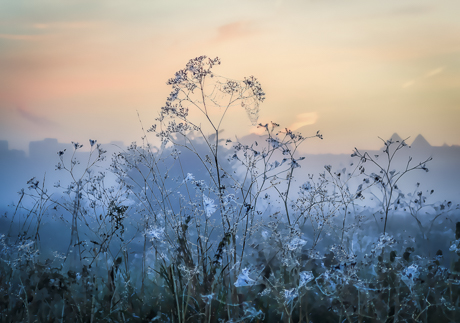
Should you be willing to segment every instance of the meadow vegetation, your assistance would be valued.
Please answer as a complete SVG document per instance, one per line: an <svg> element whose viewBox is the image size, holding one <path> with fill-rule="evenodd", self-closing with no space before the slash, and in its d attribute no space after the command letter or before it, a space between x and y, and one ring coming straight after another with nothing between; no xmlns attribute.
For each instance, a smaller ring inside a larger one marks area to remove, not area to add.
<svg viewBox="0 0 460 323"><path fill-rule="evenodd" d="M399 188L408 172L427 172L431 157L423 161L401 160L401 152L410 150L405 141L382 140L383 148L380 155L371 155L358 149L353 152L354 163L341 170L327 164L321 174L308 174L308 159L299 155L298 148L306 140L323 139L319 131L307 136L282 128L277 123L257 124L258 112L266 96L258 80L251 76L239 81L226 78L214 73L221 60L202 56L191 60L167 82L172 89L154 124L145 131L140 144L135 143L111 156L110 167L103 168L107 152L94 140L89 141L91 151L87 161L78 160L74 155L83 145L73 142L73 152L58 151L56 169L62 173L62 181L49 188L44 180L32 179L7 217L10 224L0 237L0 316L2 322L365 322L460 322L460 220L457 206L448 201L430 201L431 191L421 191L416 183L412 192L404 192ZM223 120L230 109L244 109L250 121L266 131L258 141L248 145L222 136ZM55 237L55 249L43 248L44 242ZM151 145L152 137L159 138L161 145ZM61 234L67 239L64 246L58 238Z"/></svg>

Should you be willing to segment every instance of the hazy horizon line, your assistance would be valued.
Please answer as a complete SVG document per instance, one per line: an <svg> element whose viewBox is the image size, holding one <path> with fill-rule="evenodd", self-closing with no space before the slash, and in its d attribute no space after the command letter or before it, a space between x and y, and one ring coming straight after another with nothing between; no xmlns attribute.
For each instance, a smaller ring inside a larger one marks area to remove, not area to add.
<svg viewBox="0 0 460 323"><path fill-rule="evenodd" d="M31 140L27 142L27 149L23 149L14 147L10 147L10 141L6 139L0 139L0 143L5 142L7 145L0 145L0 151L4 150L11 151L23 151L28 157L30 154L30 144L35 143L42 143L48 141L51 143L59 145L72 145L73 141L67 142L63 142L59 141L59 138L47 137L40 140ZM446 142L442 145L431 145L427 139L421 134L418 134L412 141L409 145L410 146L414 144L414 142L419 141L428 146L433 147L460 147L460 145L453 144L449 146ZM103 145L110 145L126 147L130 146L122 140L112 140L109 142L97 142ZM255 136L263 137L264 135L252 132L247 135L237 138L241 141L245 141L248 137ZM310 153L311 154L347 154L342 152L337 152L330 151L332 152ZM83 148L81 148L81 151L90 151L86 148L90 147L88 138L88 144L80 142L78 143L83 144ZM394 133L388 140L392 138L395 140L403 140L397 133ZM381 146L377 147L369 148L364 149L362 148L359 150L377 150L381 148ZM411 136L406 139L412 138ZM294 133L297 131L293 131Z"/></svg>

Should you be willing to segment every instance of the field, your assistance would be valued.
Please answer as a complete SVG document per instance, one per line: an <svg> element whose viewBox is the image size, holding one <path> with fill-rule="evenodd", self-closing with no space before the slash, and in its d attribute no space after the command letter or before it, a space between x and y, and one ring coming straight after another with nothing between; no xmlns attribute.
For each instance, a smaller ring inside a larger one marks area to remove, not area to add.
<svg viewBox="0 0 460 323"><path fill-rule="evenodd" d="M307 136L284 129L276 123L258 125L266 132L257 142L246 144L221 137L221 122L230 107L241 107L256 125L259 106L266 96L260 84L253 76L238 82L213 74L220 61L202 56L191 60L167 82L172 89L153 126L146 130L141 142L109 156L96 140L88 140L91 150L88 160L78 160L75 155L83 145L73 142L73 151L59 151L57 168L62 174L61 182L51 187L33 177L18 202L5 219L0 240L0 316L2 322L392 322L460 322L460 218L458 205L448 201L430 202L431 190L421 190L416 182L410 192L402 191L406 174L428 172L431 159L416 161L407 156L410 149L404 140L382 140L383 148L378 156L356 149L353 154L355 162L345 169L326 164L322 173L308 175L308 160L298 154L298 148L305 140L322 140L320 131Z"/></svg>

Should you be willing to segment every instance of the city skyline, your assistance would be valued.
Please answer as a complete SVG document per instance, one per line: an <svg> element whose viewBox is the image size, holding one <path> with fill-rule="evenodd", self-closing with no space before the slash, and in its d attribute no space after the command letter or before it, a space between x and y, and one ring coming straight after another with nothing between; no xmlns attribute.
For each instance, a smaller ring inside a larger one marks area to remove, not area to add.
<svg viewBox="0 0 460 323"><path fill-rule="evenodd" d="M7 141L0 139L0 183L9 183L0 187L0 205L17 202L17 193L22 188L27 187L26 183L30 178L35 177L42 182L45 180L51 187L54 182L64 180L66 174L56 170L55 165L60 161L57 152L66 149L65 158L68 162L73 153L73 144L60 142L55 138L46 138L48 139L30 142L31 152L26 152L21 150L9 149ZM408 157L413 157L413 163L422 161L433 156L433 160L428 163L429 172L415 172L407 177L403 184L409 192L416 182L421 182L426 189L435 189L435 193L431 196L440 200L446 199L458 202L458 195L460 179L460 172L458 168L458 160L460 160L460 146L456 145L450 146L433 146L421 135L408 142L412 149L404 149L402 153L398 154L397 163L407 163ZM351 151L341 154L312 154L307 144L305 149L300 149L297 155L305 157L300 170L297 174L297 180L305 180L308 174L317 175L324 171L324 165L331 165L333 170L351 167L351 163L356 164L357 160L351 157ZM112 154L122 152L126 147L120 141L111 143L101 143L103 149L107 150L106 159L101 165L100 171L109 171ZM89 156L87 149L90 145L88 141L80 142L84 146L76 152L75 157L84 164ZM255 139L259 143L258 147L262 149L262 137L253 134L240 139L243 144L252 144ZM373 150L356 147L362 152L367 151L371 156L382 153L382 146ZM397 134L393 134L392 139L397 140L402 138ZM222 145L226 148L231 152L231 146Z"/></svg>
<svg viewBox="0 0 460 323"><path fill-rule="evenodd" d="M22 149L10 146L9 141L4 139L0 139L0 152L10 151L11 152L15 151L24 153L24 157L31 157L31 155L40 155L40 146L48 144L48 147L59 147L59 149L72 147L72 143L77 141L63 142L56 138L44 138L40 140L33 140L28 142L26 149ZM425 147L451 147L453 148L460 147L460 145L449 145L445 144L441 145L433 145L421 134L416 135L418 136L411 137L407 140L407 144L412 147L415 143ZM107 142L99 142L96 138L96 142L100 144L105 148L112 145L121 148L127 148L129 144L120 140ZM265 135L254 133L238 139L245 143L249 144L251 140L257 140L258 137L260 144L260 139L264 139ZM308 149L303 149L301 145L299 150L301 154L311 154L316 155L335 154L339 155L348 154L348 152L342 152L332 153L328 152L318 153L315 151L308 151ZM359 150L367 150L371 151L380 150L382 141L376 141L373 147L360 147ZM89 151L90 145L87 140L83 142L77 142L84 146L79 150L85 152ZM393 139L393 141L404 139L395 132L390 138L380 138L386 140ZM31 154L31 145L35 145L33 154ZM350 153L353 151L354 147L350 148Z"/></svg>

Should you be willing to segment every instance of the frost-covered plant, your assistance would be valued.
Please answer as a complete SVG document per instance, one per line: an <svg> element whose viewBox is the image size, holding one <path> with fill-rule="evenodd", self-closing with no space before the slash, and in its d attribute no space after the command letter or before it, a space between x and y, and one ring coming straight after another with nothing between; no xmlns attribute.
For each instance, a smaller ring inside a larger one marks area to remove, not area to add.
<svg viewBox="0 0 460 323"><path fill-rule="evenodd" d="M432 156L423 161L413 164L410 156L406 164L399 169L394 169L395 159L401 150L410 148L405 141L409 138L400 141L391 139L385 140L380 138L384 144L383 157L376 155L372 156L366 152L363 153L356 148L351 156L356 157L360 159L359 171L368 177L363 182L370 183L375 183L379 189L380 194L378 197L381 203L382 211L384 219L383 234L387 229L387 223L390 210L396 209L401 192L398 187L400 180L408 173L415 170L421 170L428 172L426 164L432 160ZM368 167L364 165L368 161L376 169L377 173L369 171Z"/></svg>
<svg viewBox="0 0 460 323"><path fill-rule="evenodd" d="M45 177L42 183L35 178L29 179L28 184L29 193L22 193L34 201L31 207L25 204L20 201L17 209L25 210L29 215L24 221L20 221L20 227L35 227L35 233L31 238L40 243L40 226L44 220L43 216L48 213L59 219L66 226L70 227L70 239L65 256L65 261L72 260L71 266L81 267L85 260L89 260L91 265L102 257L113 260L120 256L121 247L124 243L125 235L125 219L128 206L122 204L126 202L125 192L121 191L119 186L107 186L107 175L104 170L96 171L105 159L106 150L95 140L89 140L90 150L87 159L84 163L78 158L79 152L83 145L72 141L73 151L67 160L68 153L66 149L57 152L59 161L56 165L56 170L62 173L61 180L54 184L54 190L48 189L45 185ZM118 246L118 252L114 252L114 246ZM13 225L14 216L11 221Z"/></svg>
<svg viewBox="0 0 460 323"><path fill-rule="evenodd" d="M228 287L228 297L235 298L236 266L244 256L244 243L237 237L242 236L245 241L254 217L254 207L247 198L247 187L238 183L234 170L226 158L228 150L221 137L222 122L227 112L232 106L239 105L245 109L252 124L257 121L259 105L266 97L256 77L248 77L241 81L237 81L222 77L214 73L213 68L221 63L218 58L212 59L202 56L191 60L166 83L172 87L171 92L160 112L157 123L148 129L161 140L162 146L158 151L148 144L148 136L144 137L145 146L132 145L127 152L118 154L114 160L113 169L130 193L136 204L135 211L141 218L140 225L148 228L161 222L163 239L144 240L144 253L152 246L157 254L170 254L179 263L187 268L198 268L191 288L191 283L182 280L171 259L162 258L149 266L162 275L175 293L187 295L186 307L190 305L189 300L195 299L194 306L204 306L209 317L213 302L201 304L199 295L214 295L218 279L223 278ZM183 299L176 300L178 310ZM143 263L144 272L148 264Z"/></svg>

